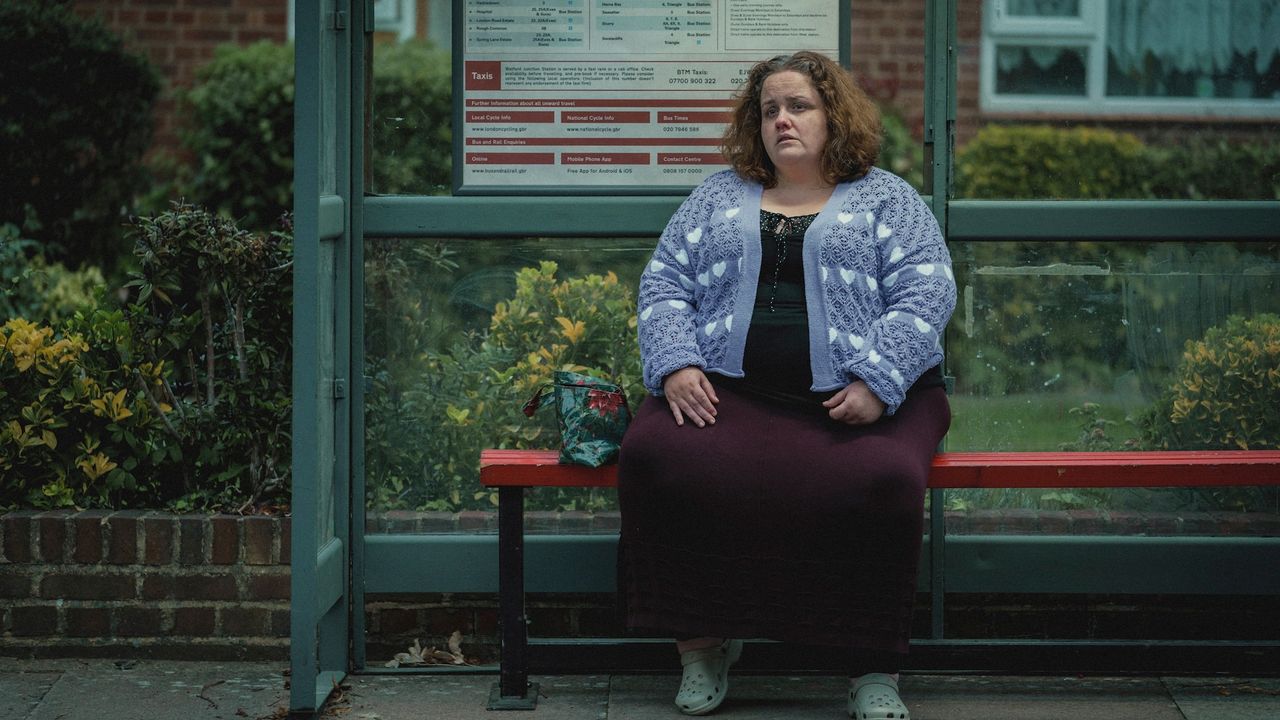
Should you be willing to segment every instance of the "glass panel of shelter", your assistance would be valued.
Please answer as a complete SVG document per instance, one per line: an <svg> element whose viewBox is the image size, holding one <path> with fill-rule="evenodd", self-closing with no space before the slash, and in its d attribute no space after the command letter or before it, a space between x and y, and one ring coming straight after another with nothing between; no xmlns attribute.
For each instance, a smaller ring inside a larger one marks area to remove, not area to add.
<svg viewBox="0 0 1280 720"><path fill-rule="evenodd" d="M1139 431L1125 419L1141 416L1167 388L1185 343L1231 315L1275 314L1280 250L1278 243L1126 242L1122 233L1110 241L952 242L960 299L947 339L955 418L948 450L1099 449L1104 442L1121 447ZM586 276L612 277L619 296L631 295L657 236L646 238L368 238L364 239L365 417L365 508L368 534L430 534L492 531L493 497L476 482L478 450L513 436L535 441L551 433L549 413L529 421L517 410L533 388L520 386L519 369L567 339L552 326L531 342L504 342L502 314L549 282L578 293ZM375 46L372 100L369 119L370 195L450 195L450 58L415 45L380 42ZM1118 165L1132 173L1180 141L1226 147L1280 136L1280 113L1231 124L1207 116L1195 122L1158 115L1112 123L1074 111L1053 115L1011 115L983 107L979 78L979 53L989 38L982 10L959 2L957 164L962 175L976 161L962 157L988 126L1035 126L1063 133L1117 131ZM853 66L860 83L902 123L886 140L885 166L923 187L923 50L915 27L904 27L897 12L915 13L921 4L903 0L888 13L880 4L853 0ZM947 492L948 510L1015 508L1202 509L1217 503L1277 511L1276 493L1217 497L1189 492L1135 491L1078 494L1049 491L1021 496ZM1034 57L1013 67L1028 94L1054 96L1053 82L1084 98L1113 60L1099 64L1098 41L1014 37L1000 40L1026 57L1038 52L1051 70L1068 54L1081 68L1065 82L1056 70L1040 85L1034 75L1044 71ZM528 532L616 532L606 521L616 507L612 491L551 489L529 496L528 510L573 510L606 520L568 525L532 515ZM1192 167L1174 159L1161 186L1115 184L1087 198L1218 198ZM1076 198L1082 187L1038 189L1062 173L1049 165L1025 164L1013 190L982 194L960 179L957 198ZM1267 184L1227 181L1210 187L1235 187L1238 197L1273 198L1276 190ZM1057 20L1081 19L1079 3L1066 2L1044 11ZM1035 22L1041 3L1010 3L1019 20ZM402 89L412 83L436 88L425 103ZM915 62L893 56L892 47L909 47Z"/></svg>
<svg viewBox="0 0 1280 720"><path fill-rule="evenodd" d="M1097 423L1121 447L1137 430L1114 425L1151 403L1185 343L1232 313L1274 312L1276 245L1069 243L1020 242L952 244L962 293L949 337L957 421L948 442L951 450L1080 448L1086 424ZM458 531L455 511L491 509L491 497L472 480L481 432L505 431L533 436L547 428L514 415L518 401L507 373L545 346L524 348L524 359L484 341L494 323L494 311L517 296L516 271L534 272L545 259L557 261L557 283L612 271L621 287L633 288L654 240L500 239L367 239L365 244L366 354L366 505L370 532ZM1275 189L1261 182L1208 183L1188 174L1203 166L1168 158L1172 138L1208 148L1258 143L1275 136L1280 123L1274 119L1227 127L1214 119L1172 123L1161 117L1113 123L1047 115L1017 117L984 110L979 95L979 46L993 41L983 26L985 13L961 11L958 24L957 197L1048 199L1214 197L1212 188L1232 187L1236 197L1273 198ZM449 89L449 58L421 49L379 42L374 50L374 87L370 121L371 191L376 194L449 195L448 98L400 104L406 81ZM854 74L900 123L888 136L884 165L921 186L922 64L895 63L879 25L898 21L854 0ZM1067 156L1079 156L1074 143L1110 148L1099 174L1120 176L1099 189L1090 177L1064 189L1060 167L1027 162L1007 187L981 190L969 180L981 169L979 150L990 134L1029 131ZM1007 43L1020 59L1008 72L1032 94L1075 93L1084 86L1091 54L1076 44ZM612 497L602 493L549 491L529 507L609 510ZM1071 3L1009 3L1013 15L1076 17L1080 11ZM1163 184L1123 184L1164 155ZM396 509L441 513L397 524L385 512ZM1079 74L1051 71L1066 56L1075 56ZM1179 289L1195 278L1196 295ZM1154 302L1168 318L1155 317ZM917 37L904 29L900 41Z"/></svg>

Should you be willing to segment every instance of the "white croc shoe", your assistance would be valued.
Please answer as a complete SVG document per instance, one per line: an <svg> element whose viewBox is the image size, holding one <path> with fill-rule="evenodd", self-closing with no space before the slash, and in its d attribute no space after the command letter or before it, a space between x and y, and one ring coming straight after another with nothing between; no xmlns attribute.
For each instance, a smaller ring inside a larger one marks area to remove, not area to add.
<svg viewBox="0 0 1280 720"><path fill-rule="evenodd" d="M870 673L857 678L850 689L848 703L848 716L857 720L909 720L909 712L899 695L897 681L890 675L882 673Z"/></svg>
<svg viewBox="0 0 1280 720"><path fill-rule="evenodd" d="M719 646L681 653L681 663L683 667L683 677L675 702L679 710L686 715L702 715L709 714L720 706L726 697L728 686L728 669L740 657L743 647L743 640L726 640Z"/></svg>

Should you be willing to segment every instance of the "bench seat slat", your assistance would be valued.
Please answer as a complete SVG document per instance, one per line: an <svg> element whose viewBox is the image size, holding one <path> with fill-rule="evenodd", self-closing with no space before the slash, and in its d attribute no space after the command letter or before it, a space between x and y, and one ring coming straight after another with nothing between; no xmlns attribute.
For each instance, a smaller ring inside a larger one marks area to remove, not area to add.
<svg viewBox="0 0 1280 720"><path fill-rule="evenodd" d="M1042 452L951 452L938 454L933 461L929 484L933 488L1167 487L1196 487L1280 485L1280 451ZM559 464L556 450L504 450L488 449L481 452L480 481L487 487L616 487L616 464L597 468Z"/></svg>

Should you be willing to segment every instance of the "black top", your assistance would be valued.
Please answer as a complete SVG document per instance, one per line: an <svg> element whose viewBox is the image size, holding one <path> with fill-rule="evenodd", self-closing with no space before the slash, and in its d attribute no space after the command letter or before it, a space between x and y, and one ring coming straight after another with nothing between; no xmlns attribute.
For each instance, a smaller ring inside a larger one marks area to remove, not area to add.
<svg viewBox="0 0 1280 720"><path fill-rule="evenodd" d="M812 408L831 396L833 391L811 392L812 374L809 356L809 338L802 249L805 233L819 213L790 217L762 209L760 217L761 256L762 260L752 318L744 350L743 366L745 377L736 379L714 374L714 382L788 405ZM913 387L943 386L942 375L936 366L924 373Z"/></svg>

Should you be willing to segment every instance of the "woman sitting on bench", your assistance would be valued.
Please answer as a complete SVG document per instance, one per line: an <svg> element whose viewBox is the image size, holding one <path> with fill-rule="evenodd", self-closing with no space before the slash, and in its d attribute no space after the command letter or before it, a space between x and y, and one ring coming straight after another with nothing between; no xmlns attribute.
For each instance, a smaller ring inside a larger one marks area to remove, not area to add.
<svg viewBox="0 0 1280 720"><path fill-rule="evenodd" d="M757 63L740 92L721 149L733 168L711 176L692 192L669 222L639 284L639 334L646 386L654 396L643 403L622 444L618 495L622 514L619 579L628 628L676 637L684 673L675 704L687 715L709 714L725 700L728 668L741 652L743 637L848 647L851 681L847 710L856 718L907 718L897 690L897 672L907 650L922 533L923 500L931 459L951 420L942 384L940 337L955 305L955 287L945 242L929 209L905 181L874 166L880 142L879 112L843 69L821 54L802 52Z"/></svg>

